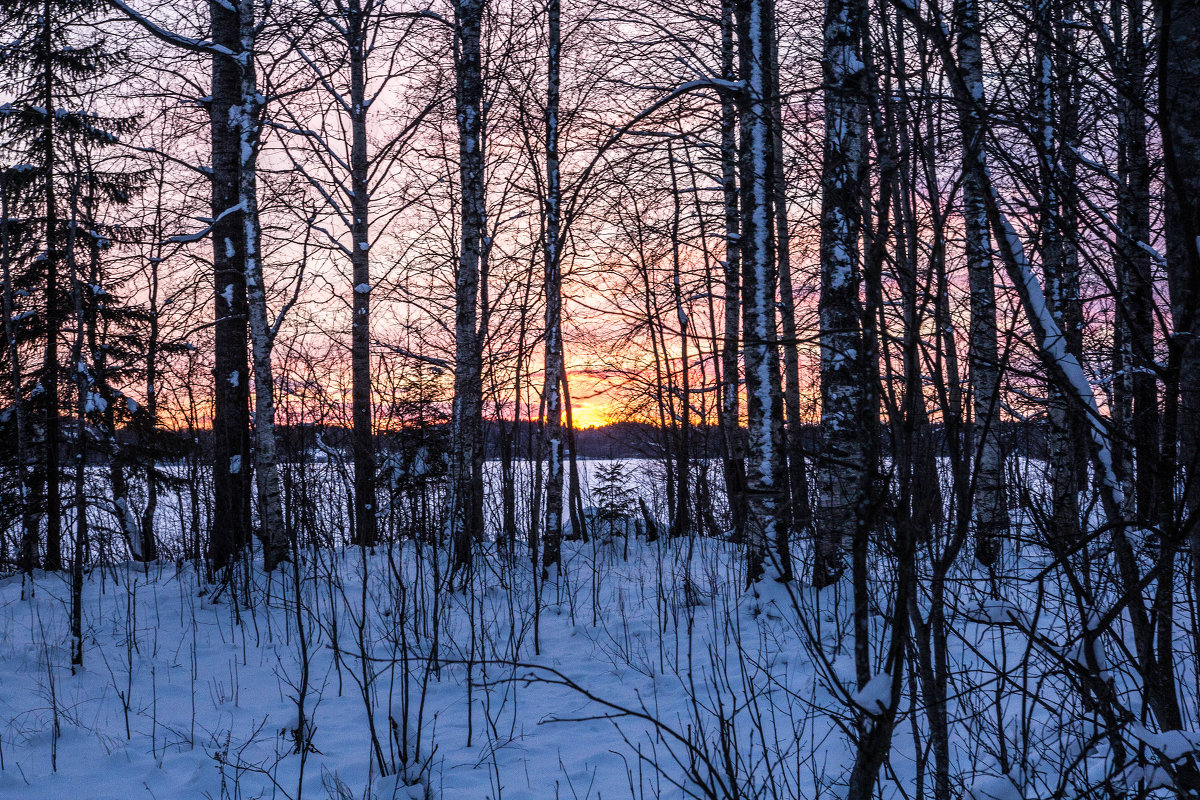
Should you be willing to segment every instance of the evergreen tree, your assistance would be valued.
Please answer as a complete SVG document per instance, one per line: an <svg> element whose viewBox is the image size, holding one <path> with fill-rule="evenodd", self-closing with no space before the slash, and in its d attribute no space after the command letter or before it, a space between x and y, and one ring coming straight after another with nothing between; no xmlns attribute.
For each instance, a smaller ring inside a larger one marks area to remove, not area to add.
<svg viewBox="0 0 1200 800"><path fill-rule="evenodd" d="M77 416L75 450L82 457L86 421L103 419L104 394L121 372L110 374L112 356L128 361L125 343L110 355L114 342L88 335L89 331L125 326L132 320L106 293L101 258L120 228L100 221L106 209L128 203L143 175L118 163L104 167L101 155L138 124L136 118L100 113L98 99L99 78L111 73L121 60L93 25L100 4L87 0L0 0L0 18L12 38L0 50L0 69L16 96L0 109L0 148L16 160L25 179L19 202L27 209L28 246L6 253L6 271L12 286L7 302L16 301L23 285L29 294L21 315L23 330L12 329L18 348L9 347L10 376L19 385L23 373L20 361L13 361L23 339L28 352L20 360L41 362L40 367L29 371L30 389L15 384L10 391L28 401L30 458L35 465L23 503L26 517L43 513L47 522L43 566L51 570L62 568L62 449L66 443L62 421L74 386ZM36 567L36 554L25 546L24 568ZM72 365L65 363L66 347L71 347ZM77 517L77 537L85 523ZM82 541L76 541L76 551L82 556ZM97 348L105 353L96 366Z"/></svg>
<svg viewBox="0 0 1200 800"><path fill-rule="evenodd" d="M607 522L613 522L631 517L636 501L636 496L629 486L630 473L624 461L617 460L598 466L596 473L597 484L593 493L596 499L600 520Z"/></svg>

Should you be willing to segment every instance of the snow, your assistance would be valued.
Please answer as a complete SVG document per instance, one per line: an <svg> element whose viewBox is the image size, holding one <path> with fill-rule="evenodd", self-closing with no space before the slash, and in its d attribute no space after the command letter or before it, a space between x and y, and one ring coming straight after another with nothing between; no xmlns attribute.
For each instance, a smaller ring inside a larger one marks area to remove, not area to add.
<svg viewBox="0 0 1200 800"><path fill-rule="evenodd" d="M1150 731L1140 725L1134 724L1129 726L1130 733L1139 741L1168 761L1177 761L1195 753L1200 753L1200 732L1177 730L1172 730L1157 732Z"/></svg>
<svg viewBox="0 0 1200 800"><path fill-rule="evenodd" d="M1012 777L1005 775L999 776L989 776L979 779L964 795L964 800L1025 800L1024 794Z"/></svg>
<svg viewBox="0 0 1200 800"><path fill-rule="evenodd" d="M778 581L773 567L747 591L740 548L720 539L643 540L635 516L591 529L591 540L563 542L564 571L534 585L526 549L511 557L489 540L466 587L447 588L445 552L409 541L366 552L343 546L302 549L297 587L290 565L269 576L256 567L228 586L214 585L177 553L170 529L159 531L167 557L146 567L130 562L89 572L84 583L84 665L70 669L69 576L44 573L0 579L0 798L137 798L190 798L327 796L454 798L692 798L712 787L716 797L842 797L854 756L855 722L888 709L895 679L885 661L886 618L871 611L872 677L857 691L850 581L822 589ZM1105 739L1090 741L1061 653L1029 644L1034 626L1039 641L1073 643L1080 630L1098 630L1103 611L1078 609L1041 576L1046 562L1016 545L997 569L1023 571L999 594L967 558L949 577L955 592L948 598L952 783L963 800L1011 800L1055 796L1060 764L1075 758L1093 782L1115 770ZM900 679L899 719L878 796L887 800L913 795L916 765L928 750L928 733L907 671ZM1146 720L1121 731L1131 753L1141 745L1147 755L1127 764L1118 781L1171 787L1170 762L1200 749L1200 732L1156 729ZM302 475L309 489L321 497L344 478L344 453ZM647 461L635 488L655 514L662 510L658 466ZM380 473L423 473L435 455L386 455ZM302 757L294 751L304 663L308 665L303 722L313 748ZM319 535L345 543L345 507L334 500L322 514L336 514ZM891 575L873 572L871 609L886 609ZM184 497L160 496L160 519L181 519ZM370 736L369 707L388 776L382 778ZM1111 670L1118 691L1129 691L1129 675L1118 662ZM1012 746L1009 764L995 763L999 734ZM913 611L928 614L928 596L920 593ZM498 496L488 494L488 519L496 518ZM1018 690L1023 682L1037 692L1035 704ZM1088 796L1081 783L1062 796ZM595 462L581 462L585 486ZM727 764L722 741L734 745Z"/></svg>
<svg viewBox="0 0 1200 800"><path fill-rule="evenodd" d="M666 749L683 746L668 732L716 724L688 701L692 690L703 707L726 705L725 718L749 742L753 726L743 687L763 693L773 682L798 693L795 701L779 696L776 712L802 720L807 697L830 702L803 658L788 653L787 622L774 616L729 617L728 599L740 596L736 549L699 540L692 556L660 539L657 543L631 542L628 562L612 544L566 542L564 575L541 586L540 650L533 645L531 588L526 561L508 567L493 554L482 567L469 593L432 592L430 553L411 544L362 557L356 549L324 551L303 566L301 592L311 678L305 708L313 749L304 759L293 752L302 647L295 619L295 587L286 569L271 578L254 571L255 600L249 605L206 583L188 564L127 565L91 574L85 586L85 666L71 674L64 612L69 583L55 574L37 574L32 599L23 599L20 578L0 579L0 719L6 768L0 775L0 795L31 800L67 797L134 797L181 798L235 796L297 796L327 797L330 787L345 786L350 796L540 800L559 796L623 797L640 781L642 795L673 799L689 796L645 764L637 771L638 752L657 752L666 775L696 790ZM372 753L360 682L366 674L385 763L399 768L399 736L406 730L411 758L404 774L381 778ZM803 762L845 762L844 744L828 720L820 737L803 737ZM795 755L795 729L781 717L780 741L767 741L782 765ZM355 625L366 602L368 663L361 660ZM742 764L737 779L743 790L773 779ZM427 626L440 619L436 651ZM734 779L719 773L707 778L724 783ZM748 648L738 655L738 629Z"/></svg>
<svg viewBox="0 0 1200 800"><path fill-rule="evenodd" d="M893 677L885 672L871 678L863 688L852 695L851 700L854 705L872 715L880 715L886 711L890 702L893 684Z"/></svg>

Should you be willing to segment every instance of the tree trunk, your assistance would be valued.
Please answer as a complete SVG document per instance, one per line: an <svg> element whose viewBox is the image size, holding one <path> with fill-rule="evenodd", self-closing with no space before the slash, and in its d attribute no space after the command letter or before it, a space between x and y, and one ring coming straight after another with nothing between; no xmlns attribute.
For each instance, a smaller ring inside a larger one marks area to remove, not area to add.
<svg viewBox="0 0 1200 800"><path fill-rule="evenodd" d="M677 537L686 536L690 533L691 515L690 479L691 458L690 451L691 425L690 411L691 407L688 352L688 315L684 305L680 259L680 232L681 206L673 144L668 144L668 165L670 173L673 208L671 227L672 281L676 320L679 326L680 350L680 408L679 412L680 432L677 449L675 511L670 535Z"/></svg>
<svg viewBox="0 0 1200 800"><path fill-rule="evenodd" d="M741 110L740 180L743 340L747 398L747 450L746 469L748 585L763 577L769 555L773 577L784 578L791 574L787 548L778 548L779 541L786 541L786 476L784 466L783 415L776 315L777 278L771 205L774 145L770 128L769 69L774 10L770 0L738 0L735 5L740 51L740 72L745 85Z"/></svg>
<svg viewBox="0 0 1200 800"><path fill-rule="evenodd" d="M1064 229L1064 208L1060 188L1059 136L1070 135L1060 124L1058 111L1065 111L1057 101L1057 86L1054 67L1056 16L1053 0L1036 0L1035 88L1038 113L1037 148L1040 171L1039 211L1044 279L1051 311L1065 336L1067 349L1079 359L1078 313L1078 270L1072 267L1074 246ZM1059 548L1071 548L1082 536L1079 497L1081 488L1078 478L1074 420L1076 408L1066 388L1051 380L1048 386L1049 448L1052 534Z"/></svg>
<svg viewBox="0 0 1200 800"><path fill-rule="evenodd" d="M986 151L984 142L982 57L978 0L956 0L954 10L958 34L958 67L970 98L967 103L960 103L958 111L962 140L963 186L963 207L968 275L971 299L969 347L970 378L974 420L972 440L976 490L973 505L977 561L991 565L999 555L1002 539L1009 525L1004 479L1004 466L998 428L1000 413L1000 368L997 342L995 276L982 183L983 171L986 167Z"/></svg>
<svg viewBox="0 0 1200 800"><path fill-rule="evenodd" d="M546 413L545 432L547 467L543 571L559 564L562 534L564 466L563 399L562 390L565 369L562 330L561 233L561 180L559 166L560 0L549 0L547 5L548 25L547 85L545 156L546 179L544 256L545 260L545 279L544 388Z"/></svg>
<svg viewBox="0 0 1200 800"><path fill-rule="evenodd" d="M929 478L938 474L937 438L928 416L922 370L922 330L934 281L935 263L927 270L923 288L920 278L919 256L922 248L919 206L925 202L918 192L922 182L921 157L929 158L921 136L922 113L933 115L933 110L927 105L931 94L927 78L922 77L916 92L922 103L915 116L910 115L907 103L899 103L895 109L895 134L889 137L889 147L896 162L898 181L895 197L896 255L896 278L901 294L903 320L902 349L904 384L904 420L911 432L911 456L903 477L911 486L909 502L916 537L926 541L943 512L943 499L939 481ZM914 93L907 80L910 73L903 22L898 16L893 26L892 44L899 84L897 89L904 97Z"/></svg>
<svg viewBox="0 0 1200 800"><path fill-rule="evenodd" d="M1158 105L1162 130L1166 199L1167 266L1173 333L1169 342L1169 363L1178 381L1178 446L1176 461L1182 469L1184 512L1181 516L1183 527L1173 536L1186 536L1191 550L1193 597L1200 597L1200 413L1200 227L1200 61L1195 44L1200 40L1200 3L1195 0L1163 0L1159 4L1160 49L1159 54L1160 96ZM1164 431L1164 438L1170 434L1169 424Z"/></svg>
<svg viewBox="0 0 1200 800"><path fill-rule="evenodd" d="M12 255L13 237L10 214L10 196L15 198L21 175L6 171L0 174L0 273L4 332L9 363L13 413L15 422L18 483L18 490L22 505L22 531L18 559L21 570L30 574L38 565L38 554L40 519L33 477L30 473L30 455L32 451L28 415L22 385L24 372L18 347L15 298L12 271Z"/></svg>
<svg viewBox="0 0 1200 800"><path fill-rule="evenodd" d="M737 121L737 107L732 94L723 93L721 99L721 158L725 232L725 256L723 265L724 321L721 353L722 375L719 406L723 441L723 470L733 537L737 541L743 541L745 534L745 462L740 420L740 370L739 365L741 270L740 220L737 175L738 162ZM721 0L722 78L732 81L736 79L733 10L732 0Z"/></svg>
<svg viewBox="0 0 1200 800"><path fill-rule="evenodd" d="M159 483L154 454L155 441L158 425L158 388L160 341L159 266L162 261L163 248L161 242L154 245L149 262L150 284L149 290L150 316L148 331L146 358L145 411L137 427L139 442L142 446L151 448L151 455L145 469L147 498L142 514L141 531L144 541L153 543L155 539L155 521L159 492ZM160 166L154 231L162 231L162 222L164 178L164 171ZM188 550L185 541L184 554Z"/></svg>
<svg viewBox="0 0 1200 800"><path fill-rule="evenodd" d="M350 159L351 175L351 254L353 287L351 345L352 375L352 418L353 434L355 543L366 548L377 542L376 467L372 425L372 383L370 353L370 295L372 288L370 265L369 207L370 199L367 129L366 72L364 45L367 34L361 0L350 0L347 33L350 68L350 109L352 136Z"/></svg>
<svg viewBox="0 0 1200 800"><path fill-rule="evenodd" d="M823 69L825 84L825 145L822 174L820 337L823 453L817 472L817 492L821 509L815 546L814 584L820 588L836 581L844 570L844 551L861 525L867 477L867 452L862 436L868 392L862 381L863 346L859 294L861 287L859 256L863 210L861 202L867 155L866 94L860 22L864 15L859 0L826 0Z"/></svg>
<svg viewBox="0 0 1200 800"><path fill-rule="evenodd" d="M572 408L568 377L564 371L562 378L562 394L565 413L565 428L567 439L568 488L567 493L569 514L576 538L587 541L589 534L586 527L582 495L582 483L578 466L576 437L572 414Z"/></svg>
<svg viewBox="0 0 1200 800"><path fill-rule="evenodd" d="M90 287L79 272L79 245L77 238L81 227L88 224L79 213L79 187L77 183L70 189L69 216L64 261L69 267L68 283L73 303L75 336L70 354L75 391L74 438L72 453L74 464L73 497L75 527L71 558L71 610L70 614L72 675L83 662L82 607L83 576L88 546L88 505L86 493L86 472L88 456L88 417L94 382L103 376L88 369L85 359L85 344L89 323L84 308L83 292L86 286ZM69 169L82 171L83 167L77 155Z"/></svg>
<svg viewBox="0 0 1200 800"><path fill-rule="evenodd" d="M239 137L234 110L240 103L240 70L235 56L214 55L212 67L212 100L209 106L212 146L212 230L215 300L214 351L213 473L214 489L213 517L208 552L211 568L215 570L228 566L248 542L251 525L250 456L247 352L248 336L245 273L245 244L239 193ZM209 2L213 43L235 54L240 49L238 11L222 1Z"/></svg>
<svg viewBox="0 0 1200 800"><path fill-rule="evenodd" d="M470 567L474 541L482 536L483 505L482 488L477 474L482 445L482 365L481 332L478 328L480 287L485 235L485 205L481 43L483 0L455 0L455 24L456 118L459 136L459 173L461 200L460 244L455 286L456 296L454 393L451 418L452 460L449 521L453 550L454 571Z"/></svg>
<svg viewBox="0 0 1200 800"><path fill-rule="evenodd" d="M261 538L264 550L264 566L268 571L287 558L289 547L283 518L275 427L275 412L271 355L274 335L268 313L261 252L261 232L257 193L257 157L259 146L262 101L258 91L254 64L256 12L253 0L238 0L241 67L241 103L237 111L240 162L238 166L238 181L245 248L245 280L250 324L254 378L254 436L255 478L261 515Z"/></svg>
<svg viewBox="0 0 1200 800"><path fill-rule="evenodd" d="M44 459L41 474L34 484L44 488L45 512L47 521L46 548L43 565L46 570L57 571L63 567L61 545L62 525L61 471L59 445L61 437L58 348L61 325L58 273L62 256L59 246L60 234L55 184L56 160L55 148L56 140L53 59L46 57L43 78L43 95L44 117L42 135L44 151L44 191L46 262L46 338L41 385L44 392ZM56 47L52 31L56 13L50 0L46 0L43 11L41 47L47 55Z"/></svg>

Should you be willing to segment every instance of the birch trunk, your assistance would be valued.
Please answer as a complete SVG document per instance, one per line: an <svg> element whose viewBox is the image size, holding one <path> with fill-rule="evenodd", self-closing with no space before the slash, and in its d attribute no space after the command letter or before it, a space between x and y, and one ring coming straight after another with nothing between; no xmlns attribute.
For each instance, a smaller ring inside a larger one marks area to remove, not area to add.
<svg viewBox="0 0 1200 800"><path fill-rule="evenodd" d="M737 174L738 163L737 108L734 99L729 93L723 93L721 99L721 157L725 231L725 257L723 265L724 315L722 350L722 377L720 403L720 421L723 436L724 476L734 539L741 542L745 535L745 464L740 421L740 368L739 364L741 271L740 222ZM732 0L721 0L722 78L732 81L736 78L734 40L734 25Z"/></svg>
<svg viewBox="0 0 1200 800"><path fill-rule="evenodd" d="M217 54L212 59L212 100L209 106L212 158L212 228L215 311L214 338L214 410L213 414L214 454L213 470L214 490L213 519L208 551L210 569L221 569L232 562L249 540L251 521L248 337L245 273L245 249L239 193L239 137L234 110L240 102L240 70L236 57ZM210 11L213 43L232 53L238 52L240 39L237 9L220 0L211 0Z"/></svg>
<svg viewBox="0 0 1200 800"><path fill-rule="evenodd" d="M456 275L456 294L454 395L451 415L452 459L449 520L455 571L470 566L474 541L482 535L483 510L481 477L478 466L482 456L482 387L481 332L478 328L481 269L483 264L485 191L484 180L481 39L483 0L456 0L455 7L456 120L459 134L459 174L461 198L459 257Z"/></svg>
<svg viewBox="0 0 1200 800"><path fill-rule="evenodd" d="M149 297L149 318L146 359L145 404L144 415L137 425L139 441L144 444L152 443L157 431L158 389L160 342L159 266L163 259L163 246L160 241L153 245L148 265L150 278ZM153 459L146 469L146 503L142 510L141 531L145 541L155 542L155 517L158 505L159 489L158 475ZM153 227L153 231L162 231L164 171L160 165L158 172L158 189Z"/></svg>
<svg viewBox="0 0 1200 800"><path fill-rule="evenodd" d="M823 457L815 475L820 509L815 546L814 584L820 588L836 581L844 570L844 551L861 525L867 477L867 452L861 435L868 394L862 380L863 341L859 295L862 286L859 259L863 209L861 199L867 152L865 69L861 56L862 34L858 24L863 15L858 0L827 0L825 11L823 70L825 85L825 145L822 174L820 333Z"/></svg>
<svg viewBox="0 0 1200 800"><path fill-rule="evenodd" d="M668 144L668 161L673 209L671 225L672 284L676 321L679 327L680 349L680 406L679 410L680 432L677 451L675 506L671 530L672 537L688 536L691 529L690 471L691 467L690 443L691 435L689 362L688 343L689 318L685 308L681 276L680 253L680 235L681 205L673 143Z"/></svg>
<svg viewBox="0 0 1200 800"><path fill-rule="evenodd" d="M1159 5L1160 48L1159 53L1160 96L1158 105L1163 136L1163 159L1167 190L1166 211L1167 266L1173 333L1168 343L1169 382L1178 381L1178 431L1176 461L1181 468L1184 507L1181 519L1192 556L1192 597L1200 597L1200 486L1200 237L1200 79L1200 62L1195 45L1200 39L1200 3L1195 0L1164 0ZM1170 424L1171 406L1176 404L1168 391L1163 448L1176 447ZM1168 503L1159 512L1166 517Z"/></svg>
<svg viewBox="0 0 1200 800"><path fill-rule="evenodd" d="M1200 239L1200 148L1200 63L1195 44L1200 38L1200 4L1194 0L1167 0L1160 7L1162 95L1160 107L1167 111L1164 134L1164 156L1167 190L1167 258L1174 345L1179 349L1179 443L1178 460L1184 471L1187 508L1192 514L1200 509L1200 469L1197 446L1200 441Z"/></svg>
<svg viewBox="0 0 1200 800"><path fill-rule="evenodd" d="M83 290L87 284L80 272L78 241L82 225L86 225L80 214L80 186L72 180L67 193L64 265L68 268L66 284L69 289L73 307L74 339L70 352L71 376L75 391L74 427L71 451L74 463L73 489L74 529L70 569L71 595L71 655L72 675L83 662L82 597L84 567L87 551L88 527L88 504L86 494L86 467L88 459L88 413L90 409L94 378L85 361L85 343L89 325L84 309ZM75 170L83 168L79 155L72 146L72 159L66 163Z"/></svg>
<svg viewBox="0 0 1200 800"><path fill-rule="evenodd" d="M559 132L560 0L549 0L547 7L548 23L547 90L545 156L546 181L544 258L545 262L545 304L544 362L545 430L547 466L546 487L546 508L543 562L544 574L552 566L558 567L561 548L564 471L563 395L562 391L565 375L561 312L562 300L561 269L561 188L559 166Z"/></svg>
<svg viewBox="0 0 1200 800"><path fill-rule="evenodd" d="M1078 358L1078 327L1074 312L1078 299L1078 273L1072 267L1071 244L1064 229L1063 205L1060 190L1058 138L1066 133L1059 126L1054 64L1056 15L1052 0L1037 0L1035 18L1037 29L1035 56L1038 120L1037 147L1040 171L1039 211L1044 279L1051 312L1065 336L1067 349ZM1075 434L1073 401L1067 390L1052 380L1048 384L1049 448L1052 533L1059 548L1070 548L1081 536L1079 497L1080 487L1076 465Z"/></svg>
<svg viewBox="0 0 1200 800"><path fill-rule="evenodd" d="M364 48L367 35L365 14L360 0L350 0L347 30L350 69L351 171L351 258L353 289L351 334L355 544L365 547L375 546L377 540L376 465L372 426L372 385L370 351L370 299L371 289L369 211L370 198L367 130L366 61Z"/></svg>
<svg viewBox="0 0 1200 800"><path fill-rule="evenodd" d="M910 115L908 106L901 102L895 110L895 134L889 137L889 146L893 151L899 180L895 196L896 256L896 279L901 291L904 326L902 336L904 391L903 419L911 437L911 459L904 476L911 484L910 505L915 539L927 540L942 514L943 502L940 482L928 478L938 474L938 439L930 422L926 404L922 365L922 333L927 305L923 300L918 258L922 247L918 208L926 201L918 193L923 182L921 160L928 157L921 133L922 111L931 116L934 112L927 105L931 90L925 77L914 91L909 82L910 71L903 20L897 17L892 27L892 45L898 78L897 90L904 96L916 94L923 100L915 115ZM926 295L934 285L939 252L925 272Z"/></svg>
<svg viewBox="0 0 1200 800"><path fill-rule="evenodd" d="M738 0L735 5L740 49L740 73L745 84L740 119L740 216L742 279L743 342L747 400L746 518L748 558L748 585L764 577L769 556L773 577L784 578L790 574L788 551L777 544L786 540L786 510L787 486L784 465L783 417L776 312L777 277L771 205L774 147L771 133L769 95L770 35L774 28L771 0Z"/></svg>
<svg viewBox="0 0 1200 800"><path fill-rule="evenodd" d="M245 279L249 316L254 377L254 434L255 478L261 512L260 535L264 550L264 567L269 571L287 558L289 546L283 516L275 428L275 413L271 356L274 335L268 312L261 254L261 233L257 192L257 166L262 108L262 97L258 92L254 62L256 13L253 0L240 0L238 4L240 80L240 105L237 109L239 144L238 184L245 252Z"/></svg>
<svg viewBox="0 0 1200 800"><path fill-rule="evenodd" d="M1004 465L998 429L1000 406L1000 368L997 342L995 278L983 185L986 156L984 139L982 57L978 0L956 0L954 11L958 34L957 52L958 66L968 97L958 108L962 140L964 230L971 304L968 357L974 421L971 440L974 453L976 491L972 508L975 525L976 560L989 566L997 559L1009 524L1004 477Z"/></svg>

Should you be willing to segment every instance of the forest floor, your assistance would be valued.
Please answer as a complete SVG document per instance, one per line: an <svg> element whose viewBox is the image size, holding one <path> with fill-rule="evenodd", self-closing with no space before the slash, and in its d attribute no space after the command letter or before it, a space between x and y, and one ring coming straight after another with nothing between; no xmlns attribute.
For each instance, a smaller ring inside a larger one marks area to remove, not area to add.
<svg viewBox="0 0 1200 800"><path fill-rule="evenodd" d="M698 537L690 541L566 542L562 575L535 586L527 555L482 554L466 586L448 580L431 547L312 549L270 577L251 566L230 587L211 586L187 564L120 565L91 571L83 589L83 665L71 666L69 582L56 573L0 579L0 798L96 800L147 798L474 798L543 800L641 798L819 797L840 794L852 763L855 709L874 710L888 689L877 681L857 692L845 582L823 591L771 583L747 593L737 547ZM987 750L987 712L955 699L954 757L963 778L999 788L976 796L1006 798L1011 785ZM986 621L956 623L955 669L1006 658L1005 633ZM897 728L885 782L909 792L928 747L921 730L904 722ZM880 630L872 659L877 673L887 637Z"/></svg>

